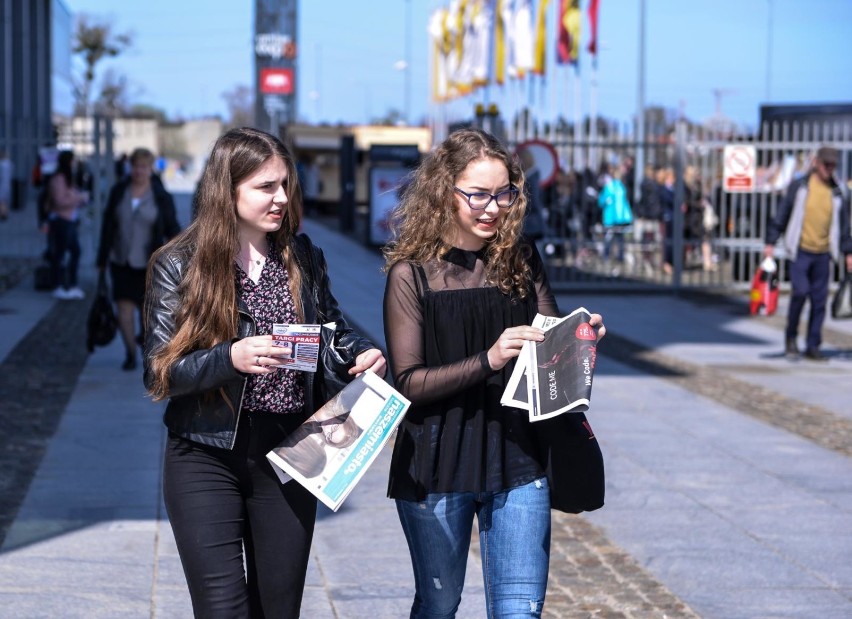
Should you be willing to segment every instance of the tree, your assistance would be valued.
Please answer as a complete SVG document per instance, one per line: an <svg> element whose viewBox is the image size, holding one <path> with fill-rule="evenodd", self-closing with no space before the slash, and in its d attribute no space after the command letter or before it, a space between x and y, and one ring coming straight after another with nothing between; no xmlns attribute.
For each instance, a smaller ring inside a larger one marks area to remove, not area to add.
<svg viewBox="0 0 852 619"><path fill-rule="evenodd" d="M371 119L371 124L383 126L395 126L403 124L404 118L402 112L395 108L391 108L387 111L386 111L384 116Z"/></svg>
<svg viewBox="0 0 852 619"><path fill-rule="evenodd" d="M118 56L132 44L132 35L128 33L117 34L113 30L113 26L108 22L99 23L91 20L88 16L82 15L78 18L74 40L73 53L82 55L85 65L85 69L82 82L76 86L76 90L79 97L78 101L84 109L87 116L90 111L90 98L98 63L105 58Z"/></svg>
<svg viewBox="0 0 852 619"><path fill-rule="evenodd" d="M138 103L133 105L127 110L129 115L135 118L144 118L157 120L160 125L167 121L167 115L165 111L153 105L144 103Z"/></svg>
<svg viewBox="0 0 852 619"><path fill-rule="evenodd" d="M244 85L236 85L230 90L223 92L221 96L225 101L228 108L229 117L226 121L226 126L229 128L245 126L252 126L254 122L254 97L252 89Z"/></svg>
<svg viewBox="0 0 852 619"><path fill-rule="evenodd" d="M106 71L101 81L100 96L95 108L100 112L106 115L115 117L126 113L128 106L127 95L128 97L128 81L126 76L117 73L111 69Z"/></svg>

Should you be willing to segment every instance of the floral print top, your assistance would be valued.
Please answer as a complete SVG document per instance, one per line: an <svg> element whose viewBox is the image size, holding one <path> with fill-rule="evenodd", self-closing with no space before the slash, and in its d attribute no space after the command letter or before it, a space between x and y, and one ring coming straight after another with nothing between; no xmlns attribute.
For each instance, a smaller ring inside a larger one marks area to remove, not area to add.
<svg viewBox="0 0 852 619"><path fill-rule="evenodd" d="M253 282L240 266L236 266L235 279L238 293L256 322L256 335L272 335L272 325L279 323L297 323L298 319L289 283L289 276L281 257L280 249L271 246L257 285ZM304 377L300 370L279 369L269 374L251 374L248 378L243 404L244 410L282 414L300 412L304 405Z"/></svg>

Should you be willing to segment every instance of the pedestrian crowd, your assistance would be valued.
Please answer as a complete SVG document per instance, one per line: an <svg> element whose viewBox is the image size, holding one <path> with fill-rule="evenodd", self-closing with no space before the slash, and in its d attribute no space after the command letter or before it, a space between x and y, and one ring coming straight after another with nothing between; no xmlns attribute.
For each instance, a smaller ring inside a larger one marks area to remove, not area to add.
<svg viewBox="0 0 852 619"><path fill-rule="evenodd" d="M597 171L588 168L581 171L559 170L551 186L544 191L548 230L557 238L565 238L566 263L580 267L600 266L603 271L616 275L626 272L648 275L672 273L674 261L675 210L675 172L672 166L646 165L639 179L638 192L635 185L636 172L633 158L628 156L619 161L603 163ZM709 271L716 271L718 259L712 243L720 223L717 208L711 200L707 179L703 179L695 166L687 166L683 173L684 197L678 208L682 212L684 248L683 264Z"/></svg>

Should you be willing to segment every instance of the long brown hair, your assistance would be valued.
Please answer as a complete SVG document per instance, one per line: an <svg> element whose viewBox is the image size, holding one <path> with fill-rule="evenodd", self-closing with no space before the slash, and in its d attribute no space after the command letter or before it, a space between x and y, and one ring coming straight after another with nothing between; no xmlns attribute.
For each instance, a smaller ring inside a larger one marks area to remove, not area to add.
<svg viewBox="0 0 852 619"><path fill-rule="evenodd" d="M386 261L385 272L397 262L405 260L423 263L444 255L451 247L446 241L455 227L457 205L454 188L456 182L470 163L484 159L494 159L503 163L507 169L510 183L520 190L519 197L503 216L497 232L486 244L486 280L506 294L514 293L523 298L529 291L531 277L526 254L518 244L527 202L524 190L525 176L518 162L495 137L479 129L469 128L454 131L436 149L426 156L414 172L398 206L391 215L391 227L395 234L395 241L388 244L383 251Z"/></svg>
<svg viewBox="0 0 852 619"><path fill-rule="evenodd" d="M228 131L216 141L202 175L195 198L196 218L184 231L155 253L149 265L154 265L160 255L177 251L188 256L179 289L180 303L176 311L176 328L172 339L152 356L151 367L154 378L150 393L156 401L168 397L169 368L183 355L193 350L208 348L237 336L238 316L234 275L234 259L240 249L238 219L236 207L238 185L275 156L285 163L287 170L286 194L288 199L280 229L272 235L274 246L280 249L290 277L290 285L297 312L301 320L302 311L300 295L301 275L292 252L292 240L301 223L301 195L293 156L282 142L270 134L251 128L239 128Z"/></svg>

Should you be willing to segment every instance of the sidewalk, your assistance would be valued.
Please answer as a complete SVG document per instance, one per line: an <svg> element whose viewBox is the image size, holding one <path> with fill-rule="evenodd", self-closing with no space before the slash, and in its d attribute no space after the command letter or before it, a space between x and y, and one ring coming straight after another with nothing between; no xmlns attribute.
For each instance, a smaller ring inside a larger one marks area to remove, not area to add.
<svg viewBox="0 0 852 619"><path fill-rule="evenodd" d="M554 539L546 617L836 618L852 616L852 463L849 456L806 438L808 429L781 429L759 418L739 392L750 386L776 393L782 402L811 400L807 424L852 424L849 380L852 350L826 343L832 359L824 365L788 361L780 356L783 336L774 321L738 313L732 304L703 304L666 296L582 295L576 299L558 295L563 313L581 305L604 314L613 344L602 341L590 419L601 442L607 466L607 504L603 509L580 517L554 513ZM0 617L129 617L179 618L191 616L188 595L161 499L162 408L143 397L140 372L126 373L118 369L124 353L117 341L89 356L59 425L0 550ZM407 616L413 591L410 562L393 504L384 496L390 451L386 449L337 514L320 507L302 615L310 619L391 618ZM378 343L382 343L381 299L384 282L379 253L308 220L304 228L327 255L334 291L348 317ZM31 280L0 296L0 359L4 359L55 304L48 294L31 292ZM479 558L472 551L460 619L484 617ZM92 251L84 248L84 282L93 282ZM852 334L852 322L828 324L831 330ZM625 342L635 345L637 356L619 353Z"/></svg>

